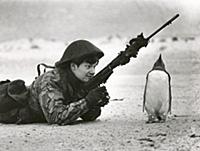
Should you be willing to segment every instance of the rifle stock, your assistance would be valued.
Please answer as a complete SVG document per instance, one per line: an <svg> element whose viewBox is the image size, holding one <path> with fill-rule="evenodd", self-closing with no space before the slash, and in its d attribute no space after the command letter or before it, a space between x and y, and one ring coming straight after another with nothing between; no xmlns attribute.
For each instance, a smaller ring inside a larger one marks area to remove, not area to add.
<svg viewBox="0 0 200 151"><path fill-rule="evenodd" d="M149 36L146 38L143 37L143 33L142 33L135 38L131 39L125 50L120 52L118 56L115 58L105 67L99 72L89 81L85 83L85 88L89 91L97 87L101 84L104 84L111 75L113 73L113 69L120 65L124 65L128 63L129 62L131 57L132 57L136 58L139 50L140 49L147 46L149 40L160 31L168 25L172 23L178 16L179 18L179 14L176 14L174 17L169 20L158 29Z"/></svg>

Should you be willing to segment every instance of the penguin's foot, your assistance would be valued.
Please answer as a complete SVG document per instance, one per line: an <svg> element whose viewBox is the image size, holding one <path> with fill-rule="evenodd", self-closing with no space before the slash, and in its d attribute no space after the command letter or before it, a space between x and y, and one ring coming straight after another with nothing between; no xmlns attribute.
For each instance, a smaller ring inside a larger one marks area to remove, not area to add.
<svg viewBox="0 0 200 151"><path fill-rule="evenodd" d="M147 123L145 124L149 124L156 123L156 121L153 121L149 120L145 122Z"/></svg>
<svg viewBox="0 0 200 151"><path fill-rule="evenodd" d="M167 116L162 114L158 117L159 124L160 123L164 123L166 120Z"/></svg>
<svg viewBox="0 0 200 151"><path fill-rule="evenodd" d="M148 117L148 121L146 123L150 124L151 123L156 123L157 121L155 117L156 116L150 115Z"/></svg>
<svg viewBox="0 0 200 151"><path fill-rule="evenodd" d="M159 123L165 123L166 121L166 119L163 119L159 120Z"/></svg>

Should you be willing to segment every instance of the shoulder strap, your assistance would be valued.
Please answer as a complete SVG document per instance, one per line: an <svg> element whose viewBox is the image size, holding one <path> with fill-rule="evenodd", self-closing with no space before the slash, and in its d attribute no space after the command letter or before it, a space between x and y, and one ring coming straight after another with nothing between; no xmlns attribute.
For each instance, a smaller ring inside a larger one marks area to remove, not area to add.
<svg viewBox="0 0 200 151"><path fill-rule="evenodd" d="M49 68L54 69L56 67L48 65L47 65L43 63L41 63L37 65L37 69L38 75L39 77L41 73L40 67L43 66L44 66L44 68L43 72L46 72L46 68Z"/></svg>

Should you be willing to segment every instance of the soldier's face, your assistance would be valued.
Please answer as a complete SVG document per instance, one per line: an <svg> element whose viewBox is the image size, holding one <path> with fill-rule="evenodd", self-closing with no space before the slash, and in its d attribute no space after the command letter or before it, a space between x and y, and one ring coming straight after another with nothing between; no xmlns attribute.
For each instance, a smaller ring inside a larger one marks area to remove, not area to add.
<svg viewBox="0 0 200 151"><path fill-rule="evenodd" d="M93 77L95 73L95 69L98 63L99 62L97 62L93 64L87 63L88 62L84 62L79 65L79 66L73 63L71 63L71 69L74 74L77 78L83 82L87 82L88 81Z"/></svg>

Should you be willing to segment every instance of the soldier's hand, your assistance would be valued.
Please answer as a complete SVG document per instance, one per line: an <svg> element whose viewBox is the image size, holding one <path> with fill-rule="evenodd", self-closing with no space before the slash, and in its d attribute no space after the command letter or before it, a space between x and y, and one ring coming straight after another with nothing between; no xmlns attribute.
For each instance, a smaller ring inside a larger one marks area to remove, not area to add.
<svg viewBox="0 0 200 151"><path fill-rule="evenodd" d="M99 87L91 90L87 95L85 98L87 102L89 108L93 107L94 106L103 106L107 104L109 99L110 98L106 89L104 85L103 87Z"/></svg>
<svg viewBox="0 0 200 151"><path fill-rule="evenodd" d="M103 107L109 103L110 96L109 95L107 91L107 89L104 93L103 97L101 97L103 98L99 100L97 106L102 107Z"/></svg>

